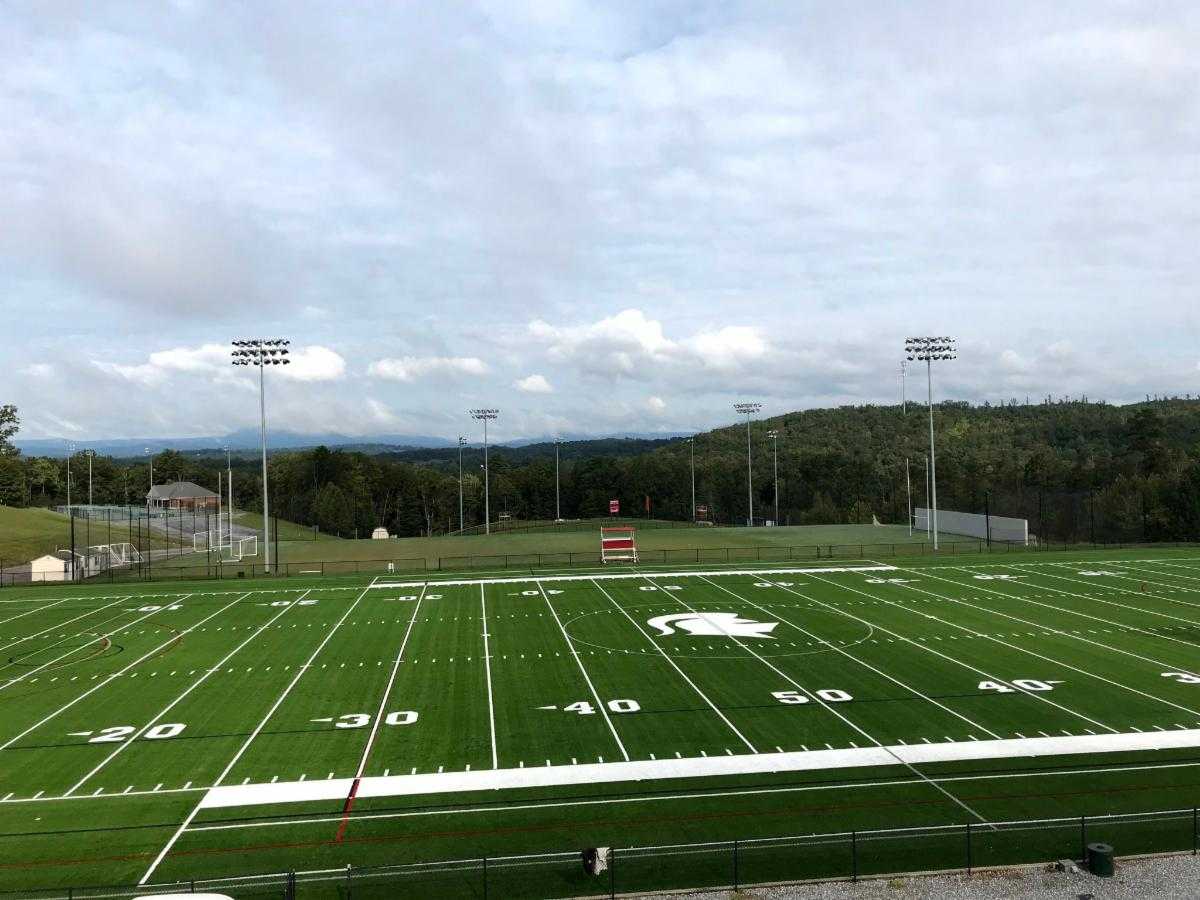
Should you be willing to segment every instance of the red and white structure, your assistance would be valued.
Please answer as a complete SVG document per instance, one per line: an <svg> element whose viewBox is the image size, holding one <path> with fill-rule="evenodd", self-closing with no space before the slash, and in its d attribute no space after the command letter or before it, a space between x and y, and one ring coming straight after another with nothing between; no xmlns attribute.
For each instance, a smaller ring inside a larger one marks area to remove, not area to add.
<svg viewBox="0 0 1200 900"><path fill-rule="evenodd" d="M635 537L635 528L630 526L601 527L601 557L603 563L614 562L638 562L638 556Z"/></svg>

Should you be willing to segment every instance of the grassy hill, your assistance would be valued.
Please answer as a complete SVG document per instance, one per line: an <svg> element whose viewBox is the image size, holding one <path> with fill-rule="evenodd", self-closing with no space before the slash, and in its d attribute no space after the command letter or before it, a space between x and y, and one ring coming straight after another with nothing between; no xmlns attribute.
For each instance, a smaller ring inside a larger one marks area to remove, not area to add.
<svg viewBox="0 0 1200 900"><path fill-rule="evenodd" d="M272 516L272 528L278 527L278 537L281 542L334 542L342 540L336 536L315 531L312 527L295 523L284 519L276 519ZM263 527L261 514L253 512L243 511L234 513L234 524L255 530L261 535Z"/></svg>
<svg viewBox="0 0 1200 900"><path fill-rule="evenodd" d="M43 508L17 508L0 505L0 567L24 562L71 545L70 522L66 516ZM77 549L101 543L120 542L136 542L136 531L132 541L126 527L114 522L110 533L107 522L93 522L89 533L87 520L75 519L75 541ZM171 545L162 535L155 535L153 542L154 548L164 548ZM145 534L140 545L145 546Z"/></svg>

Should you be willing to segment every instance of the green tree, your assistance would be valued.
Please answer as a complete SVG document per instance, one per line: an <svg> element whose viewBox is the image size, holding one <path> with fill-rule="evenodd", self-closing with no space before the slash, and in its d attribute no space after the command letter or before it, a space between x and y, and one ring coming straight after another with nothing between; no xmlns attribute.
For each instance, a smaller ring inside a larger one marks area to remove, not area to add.
<svg viewBox="0 0 1200 900"><path fill-rule="evenodd" d="M11 439L19 430L20 422L16 406L11 404L0 405L0 456L17 455L20 451L11 443Z"/></svg>

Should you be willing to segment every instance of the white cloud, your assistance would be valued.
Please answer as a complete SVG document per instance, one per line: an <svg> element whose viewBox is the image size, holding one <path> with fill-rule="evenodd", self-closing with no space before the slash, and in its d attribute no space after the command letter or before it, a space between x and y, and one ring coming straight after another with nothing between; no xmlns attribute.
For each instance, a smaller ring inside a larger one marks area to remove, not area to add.
<svg viewBox="0 0 1200 900"><path fill-rule="evenodd" d="M532 338L545 346L551 359L572 364L589 373L611 377L622 376L643 380L650 379L664 367L687 369L705 368L734 373L769 353L769 344L759 328L750 326L726 326L714 331L702 331L675 339L667 337L663 324L639 309L627 309L613 316L586 325L554 326L541 319L529 323L528 332Z"/></svg>
<svg viewBox="0 0 1200 900"><path fill-rule="evenodd" d="M661 397L655 396L649 396L646 401L646 407L653 413L660 413L664 412L667 406L666 402Z"/></svg>
<svg viewBox="0 0 1200 900"><path fill-rule="evenodd" d="M526 393L541 394L553 393L553 388L549 382L543 375L537 374L532 374L513 383L519 391Z"/></svg>
<svg viewBox="0 0 1200 900"><path fill-rule="evenodd" d="M280 374L293 380L307 382L336 380L342 378L345 373L346 365L343 357L329 348L317 345L311 345L292 350L289 356L290 364L276 369Z"/></svg>
<svg viewBox="0 0 1200 900"><path fill-rule="evenodd" d="M18 370L23 374L27 375L34 378L44 379L53 377L55 373L55 369L53 365L45 363L32 363Z"/></svg>
<svg viewBox="0 0 1200 900"><path fill-rule="evenodd" d="M395 381L410 382L431 374L466 375L482 375L488 373L488 367L483 361L475 357L421 357L408 356L399 358L385 358L372 362L368 368L368 374L374 377Z"/></svg>

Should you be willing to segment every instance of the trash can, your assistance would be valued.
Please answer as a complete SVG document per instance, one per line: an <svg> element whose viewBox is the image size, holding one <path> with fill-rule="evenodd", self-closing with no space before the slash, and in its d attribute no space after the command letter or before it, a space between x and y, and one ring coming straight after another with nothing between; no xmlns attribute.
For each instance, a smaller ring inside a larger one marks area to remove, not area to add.
<svg viewBox="0 0 1200 900"><path fill-rule="evenodd" d="M1088 870L1097 877L1112 877L1114 873L1113 848L1110 844L1096 842L1087 845L1087 862Z"/></svg>

